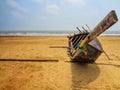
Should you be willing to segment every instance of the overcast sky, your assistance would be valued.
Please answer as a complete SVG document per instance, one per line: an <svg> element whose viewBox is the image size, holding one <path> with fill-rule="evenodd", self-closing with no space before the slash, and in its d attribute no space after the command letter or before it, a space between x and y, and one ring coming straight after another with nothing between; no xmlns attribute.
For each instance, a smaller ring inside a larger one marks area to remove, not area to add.
<svg viewBox="0 0 120 90"><path fill-rule="evenodd" d="M120 0L0 0L0 31L17 30L71 30L75 29L76 26L81 27L81 26L85 26L85 24L88 24L91 29L93 29L111 10L115 10L118 16L118 20L120 17ZM120 24L119 22L113 26L110 30L120 30Z"/></svg>

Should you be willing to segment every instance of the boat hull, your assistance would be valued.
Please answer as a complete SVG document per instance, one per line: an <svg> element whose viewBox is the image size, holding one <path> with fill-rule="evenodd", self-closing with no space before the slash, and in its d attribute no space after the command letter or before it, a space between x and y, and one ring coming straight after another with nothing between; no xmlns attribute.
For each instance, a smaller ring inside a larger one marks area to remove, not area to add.
<svg viewBox="0 0 120 90"><path fill-rule="evenodd" d="M87 45L86 44L84 48L81 48L77 47L77 48L79 51L80 52L79 55L74 58L73 59L74 55L73 53L73 55L71 54L72 50L70 50L70 53L72 61L84 62L82 63L86 62L84 63L88 62L89 64L91 61L91 63L96 61L99 56L100 56L103 51L103 49L98 39L95 39L89 43ZM71 47L71 45L68 46Z"/></svg>

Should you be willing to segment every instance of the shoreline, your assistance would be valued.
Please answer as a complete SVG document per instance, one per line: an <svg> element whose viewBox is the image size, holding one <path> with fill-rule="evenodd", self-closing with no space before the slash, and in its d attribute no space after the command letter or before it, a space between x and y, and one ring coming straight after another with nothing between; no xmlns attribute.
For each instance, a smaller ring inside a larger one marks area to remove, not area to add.
<svg viewBox="0 0 120 90"><path fill-rule="evenodd" d="M67 35L61 36L63 35L59 35L57 36L0 36L1 37L67 37ZM99 37L98 35L98 39L100 37L120 37L120 35L114 35L116 36L112 35L100 35Z"/></svg>

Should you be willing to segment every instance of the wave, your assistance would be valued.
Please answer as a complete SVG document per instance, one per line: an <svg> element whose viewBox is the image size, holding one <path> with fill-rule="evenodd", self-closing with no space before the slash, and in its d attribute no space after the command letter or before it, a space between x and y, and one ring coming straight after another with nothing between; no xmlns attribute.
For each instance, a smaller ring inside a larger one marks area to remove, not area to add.
<svg viewBox="0 0 120 90"><path fill-rule="evenodd" d="M65 33L61 33L63 34L59 33L61 34L57 33L58 34L52 33L0 33L0 36L66 36L70 34Z"/></svg>
<svg viewBox="0 0 120 90"><path fill-rule="evenodd" d="M119 37L120 35L120 34L102 34L99 36L115 36Z"/></svg>
<svg viewBox="0 0 120 90"><path fill-rule="evenodd" d="M0 33L0 36L67 36L71 34L72 35L71 33L40 33L30 32L25 33L17 32L18 33L13 32L15 33L11 32L9 33ZM99 36L120 36L120 34L102 34Z"/></svg>

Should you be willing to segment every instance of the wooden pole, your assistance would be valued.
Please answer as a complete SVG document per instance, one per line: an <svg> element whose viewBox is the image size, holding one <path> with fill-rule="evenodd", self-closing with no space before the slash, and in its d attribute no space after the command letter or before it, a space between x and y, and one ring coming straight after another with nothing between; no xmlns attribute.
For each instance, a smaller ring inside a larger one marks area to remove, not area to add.
<svg viewBox="0 0 120 90"><path fill-rule="evenodd" d="M86 45L87 44L98 36L109 28L118 21L117 15L116 14L114 10L113 10L109 13L108 14L96 27L92 30L94 31L91 31L85 39L80 43L79 44L81 49L84 45ZM80 53L79 49L77 49L73 57L73 58L77 57Z"/></svg>

